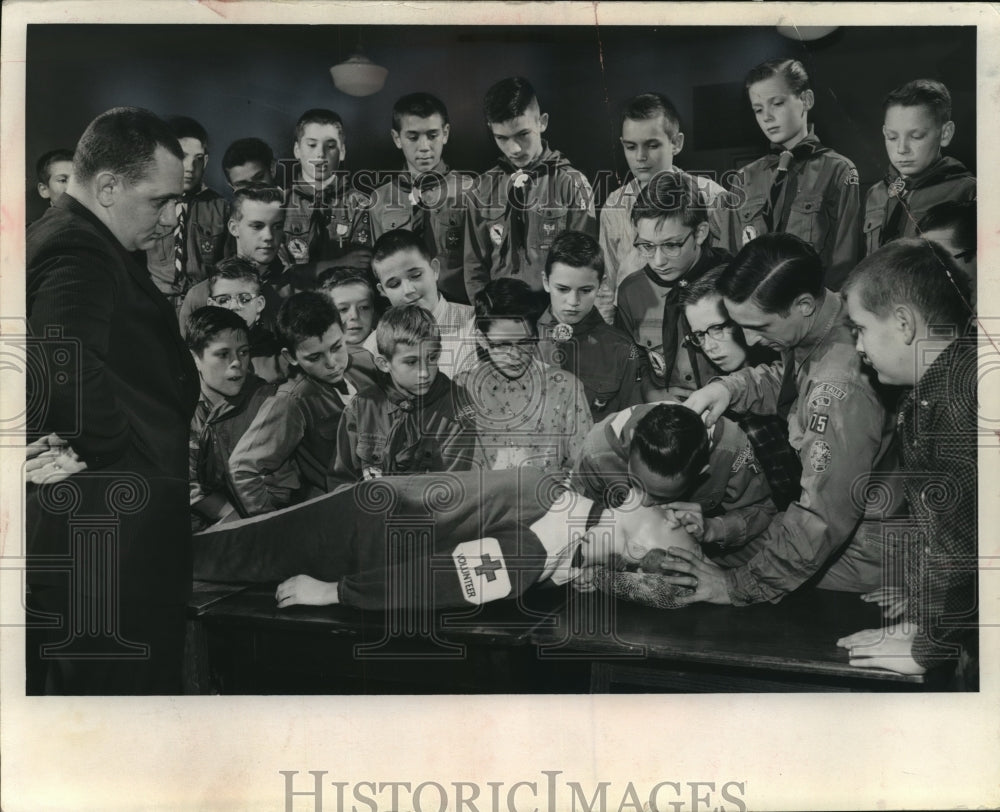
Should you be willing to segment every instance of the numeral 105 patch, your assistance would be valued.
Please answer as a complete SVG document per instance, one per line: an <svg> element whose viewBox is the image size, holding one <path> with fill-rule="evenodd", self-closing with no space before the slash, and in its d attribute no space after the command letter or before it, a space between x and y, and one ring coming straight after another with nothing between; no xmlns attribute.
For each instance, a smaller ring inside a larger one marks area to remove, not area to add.
<svg viewBox="0 0 1000 812"><path fill-rule="evenodd" d="M819 433L825 433L828 423L828 415L825 414L811 413L809 418L808 429Z"/></svg>

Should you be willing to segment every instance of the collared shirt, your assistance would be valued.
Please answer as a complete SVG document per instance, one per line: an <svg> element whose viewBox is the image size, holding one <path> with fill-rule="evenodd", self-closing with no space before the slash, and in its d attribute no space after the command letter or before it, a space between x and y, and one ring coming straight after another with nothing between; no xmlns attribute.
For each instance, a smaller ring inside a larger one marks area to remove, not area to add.
<svg viewBox="0 0 1000 812"><path fill-rule="evenodd" d="M717 421L711 435L709 470L705 479L690 493L690 500L701 505L705 516L713 523L713 542L730 548L741 546L767 528L775 511L768 484L747 437L735 423L723 417ZM641 404L608 416L589 431L573 468L571 486L589 498L613 507L619 506L630 486L628 479L628 460L636 425L658 404Z"/></svg>
<svg viewBox="0 0 1000 812"><path fill-rule="evenodd" d="M736 413L777 414L785 364L795 364L796 395L788 416L789 443L799 454L802 465L801 495L782 513L776 515L767 530L752 543L759 548L745 564L726 571L727 585L733 604L740 605L768 600L776 601L802 584L849 541L864 513L863 500L856 497L859 482L864 482L891 439L891 423L855 348L840 298L827 290L805 337L776 364L746 368L719 379L731 394L730 408Z"/></svg>
<svg viewBox="0 0 1000 812"><path fill-rule="evenodd" d="M440 295L431 313L441 333L442 350L438 369L453 380L463 367L474 361L475 353L474 320L475 312L473 306L450 302ZM379 355L375 330L363 342L362 346L374 356Z"/></svg>
<svg viewBox="0 0 1000 812"><path fill-rule="evenodd" d="M600 227L599 240L603 253L606 271L604 281L598 294L597 308L608 323L613 323L618 290L625 278L644 267L648 262L633 245L638 234L630 216L642 187L638 180L634 178L610 194L600 212ZM702 193L709 208L708 215L711 243L725 250L730 251L728 230L725 226L723 211L727 197L724 188L711 179L691 174ZM679 167L672 167L670 171L683 172Z"/></svg>
<svg viewBox="0 0 1000 812"><path fill-rule="evenodd" d="M444 181L435 188L418 193L423 204L429 209L436 257L440 264L439 288L450 301L468 303L464 274L464 234L467 197L474 185L474 177L450 170L443 163L435 170ZM400 228L413 230L414 218L422 216L414 193L402 189L401 177L397 176L376 188L372 194L370 216L373 236L375 240L388 231Z"/></svg>
<svg viewBox="0 0 1000 812"><path fill-rule="evenodd" d="M557 339L559 322L548 307L538 321L539 349L543 361L572 373L582 381L592 417L596 420L625 408L642 402L641 382L644 365L641 361L640 352L628 335L608 325L595 308L576 325L563 325L572 331L569 337L561 340Z"/></svg>
<svg viewBox="0 0 1000 812"><path fill-rule="evenodd" d="M299 264L338 258L360 247L370 247L373 243L369 212L371 202L368 195L349 187L346 175L334 175L332 180L321 189L301 179L297 168L297 177L286 194L285 244L294 261Z"/></svg>
<svg viewBox="0 0 1000 812"><path fill-rule="evenodd" d="M506 167L498 165L481 175L471 195L466 217L465 253L464 262L466 285L469 301L492 279L511 276L522 279L535 290L542 290L542 276L545 259L555 238L564 230L582 231L596 238L597 228L592 190L585 176L556 151L546 148L534 167L544 163L554 163L553 171L531 182L524 207L526 225L523 246L512 246L512 224L507 202L512 176Z"/></svg>
<svg viewBox="0 0 1000 812"><path fill-rule="evenodd" d="M790 166L780 209L789 212L783 230L811 244L819 254L825 271L824 283L830 290L838 290L849 272L860 260L862 247L857 225L860 213L859 177L854 164L847 158L821 144L816 135L810 134L795 147L812 147L807 157L794 160ZM766 214L780 156L773 152L747 165L741 171L734 194L744 202L726 211L731 249L736 252L757 236L768 232Z"/></svg>
<svg viewBox="0 0 1000 812"><path fill-rule="evenodd" d="M582 383L572 374L535 359L521 378L509 379L490 362L481 362L459 373L456 380L468 393L475 416L478 434L490 469L500 470L528 465L550 472L568 472L593 424Z"/></svg>
<svg viewBox="0 0 1000 812"><path fill-rule="evenodd" d="M967 614L976 607L978 484L977 447L977 356L975 339L956 339L935 359L914 388L901 397L896 416L904 491L911 515L919 532L906 560L907 616L919 626L912 650L914 659L925 668L957 654L955 647L976 630L975 620Z"/></svg>

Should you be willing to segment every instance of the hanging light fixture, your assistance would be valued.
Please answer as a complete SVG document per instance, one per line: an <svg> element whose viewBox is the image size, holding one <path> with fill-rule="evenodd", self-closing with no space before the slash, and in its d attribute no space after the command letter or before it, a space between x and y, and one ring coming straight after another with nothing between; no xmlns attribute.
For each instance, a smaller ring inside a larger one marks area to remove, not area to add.
<svg viewBox="0 0 1000 812"><path fill-rule="evenodd" d="M837 30L838 26L796 26L792 25L786 26L780 25L776 26L778 33L787 38L797 41L814 41L825 37Z"/></svg>
<svg viewBox="0 0 1000 812"><path fill-rule="evenodd" d="M380 91L383 87L388 74L387 68L374 64L363 52L362 45L359 37L358 46L348 59L330 68L331 77L336 88L349 95L359 97L369 96Z"/></svg>

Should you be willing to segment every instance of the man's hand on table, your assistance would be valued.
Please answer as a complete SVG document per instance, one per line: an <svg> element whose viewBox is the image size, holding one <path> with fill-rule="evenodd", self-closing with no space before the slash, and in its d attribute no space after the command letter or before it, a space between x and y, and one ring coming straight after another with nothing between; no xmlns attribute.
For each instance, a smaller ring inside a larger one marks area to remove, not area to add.
<svg viewBox="0 0 1000 812"><path fill-rule="evenodd" d="M912 655L912 645L917 632L915 624L904 622L885 628L863 630L839 639L837 645L848 650L850 665L861 668L881 668L903 674L918 675L925 673L926 669L915 661Z"/></svg>

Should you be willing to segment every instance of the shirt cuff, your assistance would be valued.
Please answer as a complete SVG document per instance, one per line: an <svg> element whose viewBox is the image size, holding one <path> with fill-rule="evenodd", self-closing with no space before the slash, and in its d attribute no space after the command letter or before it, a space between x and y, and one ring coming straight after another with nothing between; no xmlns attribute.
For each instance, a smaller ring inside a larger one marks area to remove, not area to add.
<svg viewBox="0 0 1000 812"><path fill-rule="evenodd" d="M558 510L550 510L529 526L529 530L536 536L546 553L546 562L539 580L549 579L553 584L562 585L580 576L581 570L572 566L574 555L590 534L585 531L585 524L566 519L578 516L587 517L594 505L594 501L568 490L565 495L573 500L571 508L561 503ZM604 511L598 524L591 532L596 531L600 525L610 524L610 511Z"/></svg>
<svg viewBox="0 0 1000 812"><path fill-rule="evenodd" d="M762 593L759 586L749 573L746 566L724 571L726 587L732 606L743 606L764 601L766 598Z"/></svg>

